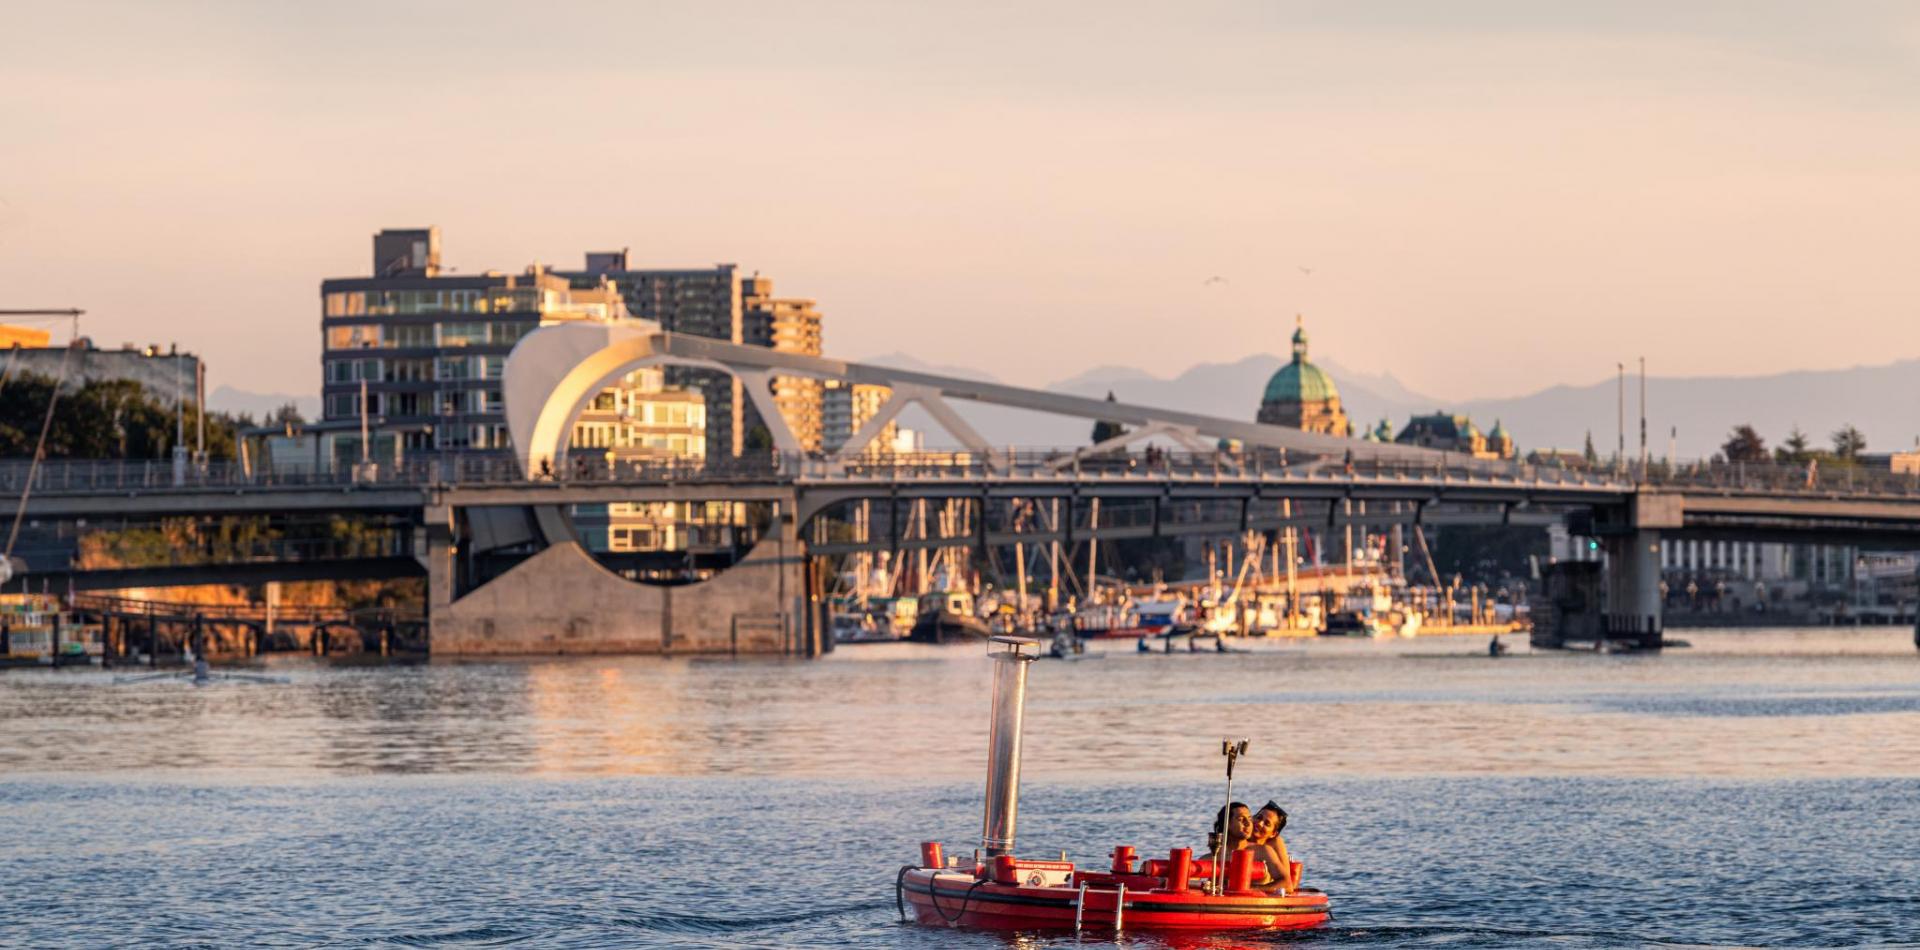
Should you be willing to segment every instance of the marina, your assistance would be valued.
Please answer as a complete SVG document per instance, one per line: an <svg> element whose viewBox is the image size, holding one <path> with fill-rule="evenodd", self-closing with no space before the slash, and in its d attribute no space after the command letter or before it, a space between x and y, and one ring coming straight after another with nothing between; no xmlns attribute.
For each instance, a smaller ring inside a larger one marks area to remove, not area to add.
<svg viewBox="0 0 1920 950"><path fill-rule="evenodd" d="M926 583L955 585L908 596L869 593L860 578L887 592L914 585L860 568L842 576L842 592L832 598L834 639L841 643L879 643L907 638L922 643L979 641L994 633L1085 640L1201 637L1210 639L1333 636L1397 637L1502 635L1529 631L1531 610L1523 586L1496 594L1478 587L1433 589L1408 585L1398 572L1391 572L1376 563L1361 568L1300 566L1270 575L1252 566L1253 556L1232 579L1216 572L1214 580L1140 585L1101 575L1076 585L1075 593L1092 592L1082 601L1054 586L1035 590L994 588L975 575L963 587L942 570Z"/></svg>

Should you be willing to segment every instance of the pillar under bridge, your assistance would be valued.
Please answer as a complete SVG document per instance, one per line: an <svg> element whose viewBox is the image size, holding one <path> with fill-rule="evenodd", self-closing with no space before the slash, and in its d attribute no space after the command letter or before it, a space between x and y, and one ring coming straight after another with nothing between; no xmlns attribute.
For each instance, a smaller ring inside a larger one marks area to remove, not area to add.
<svg viewBox="0 0 1920 950"><path fill-rule="evenodd" d="M1662 642L1662 621L1660 535L1656 530L1635 530L1628 533L1606 538L1604 544L1606 556L1606 604L1605 628L1608 641L1640 649L1659 649Z"/></svg>
<svg viewBox="0 0 1920 950"><path fill-rule="evenodd" d="M1574 513L1569 524L1574 533L1599 540L1605 560L1573 560L1552 565L1534 610L1533 645L1546 648L1658 650L1662 645L1661 548L1663 532L1683 528L1682 499L1676 495L1642 491L1634 494L1627 503Z"/></svg>

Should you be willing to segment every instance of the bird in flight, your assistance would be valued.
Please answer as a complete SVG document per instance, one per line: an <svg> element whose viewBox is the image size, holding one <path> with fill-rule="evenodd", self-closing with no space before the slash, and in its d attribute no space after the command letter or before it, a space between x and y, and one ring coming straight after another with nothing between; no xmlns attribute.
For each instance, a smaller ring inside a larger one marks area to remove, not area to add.
<svg viewBox="0 0 1920 950"><path fill-rule="evenodd" d="M1302 266L1297 267L1304 275L1311 276L1313 272L1313 268Z"/></svg>
<svg viewBox="0 0 1920 950"><path fill-rule="evenodd" d="M1225 284L1229 282L1226 277L1216 275L1208 278L1203 282L1203 286L1217 284Z"/></svg>

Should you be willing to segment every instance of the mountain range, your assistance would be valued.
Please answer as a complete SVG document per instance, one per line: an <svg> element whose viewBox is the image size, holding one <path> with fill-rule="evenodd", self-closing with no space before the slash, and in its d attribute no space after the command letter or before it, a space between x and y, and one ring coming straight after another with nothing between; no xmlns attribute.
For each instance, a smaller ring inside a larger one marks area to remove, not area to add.
<svg viewBox="0 0 1920 950"><path fill-rule="evenodd" d="M1835 429L1852 424L1866 434L1869 451L1900 450L1920 444L1920 358L1879 365L1738 377L1651 377L1646 381L1649 453L1660 458L1672 451L1683 459L1708 457L1724 443L1734 425L1751 424L1773 446L1798 427L1814 446L1827 446ZM1397 432L1415 414L1443 411L1469 416L1483 431L1503 422L1522 451L1540 448L1581 449L1589 435L1602 455L1612 452L1620 439L1620 392L1616 378L1580 385L1561 385L1518 396L1456 402L1410 390L1391 374L1354 371L1329 360L1315 360L1334 380L1356 431L1364 431L1386 418ZM1121 401L1235 419L1253 419L1268 377L1288 358L1262 352L1227 363L1201 363L1169 379L1135 367L1109 365L1092 368L1046 385L1046 390L1096 398L1112 394ZM1084 421L954 400L955 408L991 442L1004 445L1049 446L1085 444L1092 426ZM291 401L310 419L319 417L319 399L312 395L249 392L222 385L208 399L214 409L263 416ZM862 362L986 381L999 381L988 371L930 362L899 352L870 357ZM1629 454L1638 454L1639 379L1628 376L1625 391L1625 440ZM901 423L925 433L930 448L955 443L917 406L902 414Z"/></svg>
<svg viewBox="0 0 1920 950"><path fill-rule="evenodd" d="M1905 450L1920 440L1920 360L1905 360L1883 365L1741 377L1650 377L1646 382L1649 453L1661 458L1671 450L1681 458L1707 457L1717 450L1735 425L1752 424L1770 444L1776 444L1798 427L1815 446L1829 445L1833 431L1851 424L1867 435L1869 451ZM1344 407L1359 432L1386 418L1397 432L1412 415L1441 411L1470 416L1483 431L1503 422L1522 450L1541 448L1581 449L1590 434L1600 453L1611 453L1620 439L1620 392L1617 379L1553 387L1519 396L1456 402L1412 391L1390 374L1351 371L1330 360L1315 360L1337 383ZM1096 367L1045 386L1052 391L1099 398L1111 393L1121 401L1236 419L1253 419L1268 377L1288 359L1263 352L1228 363L1200 363L1169 379L1126 365ZM1021 445L1079 444L1087 440L1089 424L955 402L961 413L994 443ZM898 352L864 361L926 372L992 380L992 374L960 367L935 365ZM1629 375L1625 387L1626 441L1628 454L1638 453L1639 380ZM929 445L950 443L926 415L909 410L902 423L927 432Z"/></svg>

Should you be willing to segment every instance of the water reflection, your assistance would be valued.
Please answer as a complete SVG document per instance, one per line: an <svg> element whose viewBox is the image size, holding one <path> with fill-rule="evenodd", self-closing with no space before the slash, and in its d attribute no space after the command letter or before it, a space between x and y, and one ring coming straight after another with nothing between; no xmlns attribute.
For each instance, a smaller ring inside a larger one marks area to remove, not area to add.
<svg viewBox="0 0 1920 950"><path fill-rule="evenodd" d="M1920 662L1903 630L1690 634L1696 647L1651 657L1520 653L1493 661L1474 643L1438 641L1274 644L1249 654L1143 655L1112 649L1095 661L1038 664L1032 673L1026 769L1034 778L1095 779L1121 774L1155 780L1208 778L1216 768L1211 738L1248 735L1273 767L1302 775L1555 774L1746 777L1920 775ZM0 676L0 768L10 773L145 770L306 775L373 772L791 776L965 780L979 775L989 671L982 648L888 644L844 648L824 660L592 657L384 666L335 666L302 657L269 663L291 683L196 686L174 681L117 685L102 671L10 671Z"/></svg>

